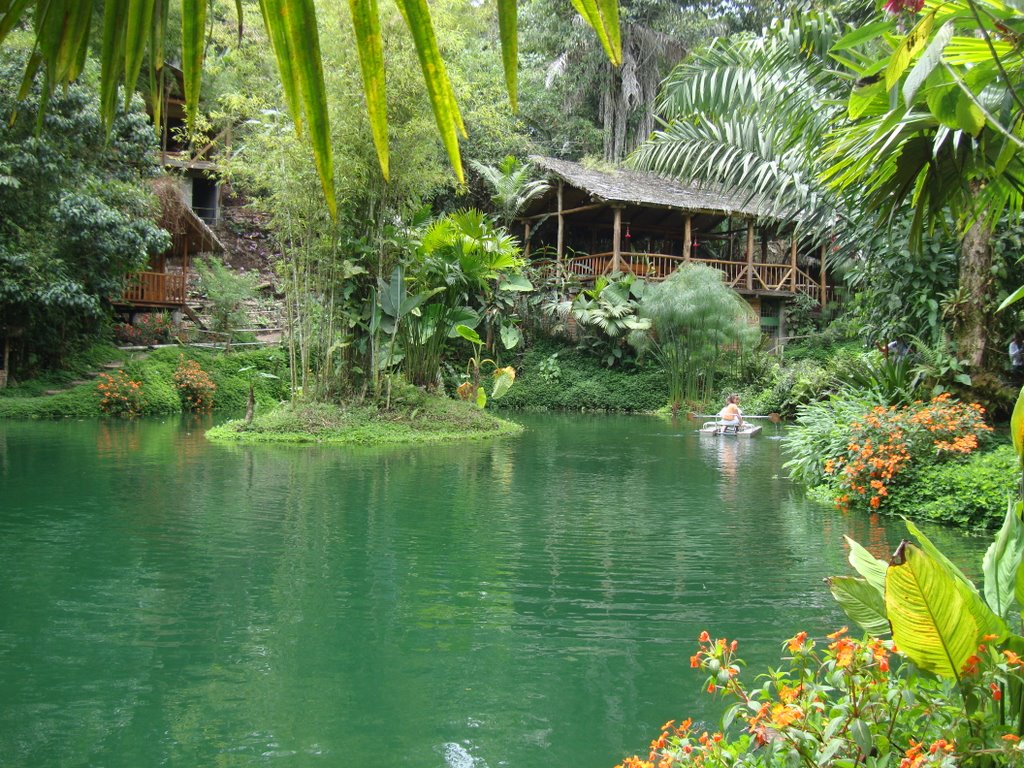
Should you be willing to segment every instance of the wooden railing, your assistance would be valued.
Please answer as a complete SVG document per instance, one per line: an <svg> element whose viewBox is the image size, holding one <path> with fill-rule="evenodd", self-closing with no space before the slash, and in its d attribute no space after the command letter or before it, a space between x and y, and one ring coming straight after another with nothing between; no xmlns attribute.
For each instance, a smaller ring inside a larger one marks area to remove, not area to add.
<svg viewBox="0 0 1024 768"><path fill-rule="evenodd" d="M804 293L821 301L821 285L815 278L798 268L794 269L791 264L760 263L694 258L691 263L701 263L718 269L724 273L725 282L735 290L774 291L792 293ZM630 273L654 282L663 280L685 262L684 257L662 254L629 252L620 254L618 271L625 274ZM614 254L608 252L575 256L565 259L565 268L571 273L579 276L584 283L593 281L598 276L612 274L614 264Z"/></svg>
<svg viewBox="0 0 1024 768"><path fill-rule="evenodd" d="M129 277L123 295L123 301L133 304L146 305L180 305L185 303L186 297L186 284L185 275L180 273L143 272Z"/></svg>

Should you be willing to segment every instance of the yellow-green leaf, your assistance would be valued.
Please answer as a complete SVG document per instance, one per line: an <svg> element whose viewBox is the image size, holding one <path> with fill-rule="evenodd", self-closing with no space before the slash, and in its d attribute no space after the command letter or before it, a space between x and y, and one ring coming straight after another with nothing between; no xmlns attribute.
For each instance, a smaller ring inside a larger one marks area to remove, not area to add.
<svg viewBox="0 0 1024 768"><path fill-rule="evenodd" d="M464 127L435 37L428 7L425 0L397 0L407 25L412 35L438 128L452 166L459 181L465 182L458 139L458 134Z"/></svg>
<svg viewBox="0 0 1024 768"><path fill-rule="evenodd" d="M182 0L182 66L188 125L192 127L198 112L205 45L205 31L207 8L207 0Z"/></svg>
<svg viewBox="0 0 1024 768"><path fill-rule="evenodd" d="M595 31L610 62L615 66L620 66L622 62L621 43L617 0L572 0L573 6L584 19Z"/></svg>
<svg viewBox="0 0 1024 768"><path fill-rule="evenodd" d="M377 0L349 0L352 20L356 38L368 115L379 164L385 180L389 179L389 163L387 125L387 110L385 90L385 70Z"/></svg>
<svg viewBox="0 0 1024 768"><path fill-rule="evenodd" d="M32 0L13 0L0 18L0 44L4 40L9 33L21 18Z"/></svg>
<svg viewBox="0 0 1024 768"><path fill-rule="evenodd" d="M853 568L877 591L880 596L884 593L885 573L888 567L888 563L873 556L867 549L848 536L845 539L850 549L848 560Z"/></svg>
<svg viewBox="0 0 1024 768"><path fill-rule="evenodd" d="M903 39L899 40L887 66L885 76L886 89L890 90L898 82L916 55L922 51L927 43L935 19L934 12L924 16L917 24Z"/></svg>
<svg viewBox="0 0 1024 768"><path fill-rule="evenodd" d="M959 89L956 107L956 119L958 127L968 133L975 136L980 133L986 122L984 114L980 108L976 105L969 95Z"/></svg>
<svg viewBox="0 0 1024 768"><path fill-rule="evenodd" d="M904 542L897 554L898 558L887 570L885 596L886 613L892 626L893 640L912 662L924 670L945 678L959 680L965 663L974 654L985 635L994 635L997 642L1009 634L1005 625L984 603L979 595L949 573L946 567L912 544Z"/></svg>
<svg viewBox="0 0 1024 768"><path fill-rule="evenodd" d="M259 0L265 26L278 66L284 96L297 134L301 134L303 122L300 89L298 85L290 51L288 36L283 17L282 0Z"/></svg>
<svg viewBox="0 0 1024 768"><path fill-rule="evenodd" d="M104 8L103 31L100 56L101 69L100 92L101 116L105 127L109 130L115 116L117 88L123 71L123 56L124 28L121 24L125 16L128 0L106 0Z"/></svg>
<svg viewBox="0 0 1024 768"><path fill-rule="evenodd" d="M1010 423L1012 440L1014 448L1017 454L1020 465L1024 468L1024 387L1022 387L1015 404Z"/></svg>
<svg viewBox="0 0 1024 768"><path fill-rule="evenodd" d="M984 592L987 604L994 612L1005 620L1015 596L1017 576L1024 552L1024 525L1021 521L1021 503L1010 499L1003 524L983 558Z"/></svg>
<svg viewBox="0 0 1024 768"><path fill-rule="evenodd" d="M865 580L852 577L832 577L826 580L833 595L849 618L874 638L890 634L889 622L885 614L885 605L883 595L871 584Z"/></svg>
<svg viewBox="0 0 1024 768"><path fill-rule="evenodd" d="M303 111L307 125L315 162L320 178L327 205L332 217L336 217L337 210L334 191L333 153L331 143L328 111L315 9L313 0L280 0L280 8L283 13L289 49L293 58L294 72L302 102Z"/></svg>
<svg viewBox="0 0 1024 768"><path fill-rule="evenodd" d="M503 63L506 85L512 110L517 111L517 82L518 60L517 21L518 0L497 0L498 19Z"/></svg>
<svg viewBox="0 0 1024 768"><path fill-rule="evenodd" d="M124 68L125 78L125 104L127 108L135 89L147 43L149 39L153 15L154 0L128 0L127 14L124 21L125 27L124 48L125 64Z"/></svg>

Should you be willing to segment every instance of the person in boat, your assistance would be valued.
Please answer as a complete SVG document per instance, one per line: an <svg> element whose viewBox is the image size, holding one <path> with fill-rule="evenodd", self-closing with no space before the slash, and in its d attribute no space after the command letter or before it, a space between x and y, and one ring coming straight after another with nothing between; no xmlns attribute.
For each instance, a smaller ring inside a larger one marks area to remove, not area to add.
<svg viewBox="0 0 1024 768"><path fill-rule="evenodd" d="M728 396L726 404L719 414L719 420L722 425L729 426L741 427L745 424L742 418L742 412L739 405L740 397L734 393Z"/></svg>

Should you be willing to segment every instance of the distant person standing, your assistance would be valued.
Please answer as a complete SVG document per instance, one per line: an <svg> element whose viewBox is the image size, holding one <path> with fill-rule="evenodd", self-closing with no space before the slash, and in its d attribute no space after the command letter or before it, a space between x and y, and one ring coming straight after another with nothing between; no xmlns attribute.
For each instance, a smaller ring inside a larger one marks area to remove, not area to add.
<svg viewBox="0 0 1024 768"><path fill-rule="evenodd" d="M1011 374L1015 380L1021 379L1024 372L1024 334L1017 332L1011 340L1009 346L1009 354L1011 370Z"/></svg>
<svg viewBox="0 0 1024 768"><path fill-rule="evenodd" d="M903 339L896 339L887 344L887 350L888 356L896 360L898 360L908 357L910 350L909 346Z"/></svg>

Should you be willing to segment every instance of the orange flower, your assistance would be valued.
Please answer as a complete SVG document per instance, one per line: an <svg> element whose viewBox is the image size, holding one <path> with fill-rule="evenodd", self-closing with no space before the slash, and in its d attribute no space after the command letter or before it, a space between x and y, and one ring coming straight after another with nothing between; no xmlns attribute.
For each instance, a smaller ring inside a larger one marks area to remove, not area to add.
<svg viewBox="0 0 1024 768"><path fill-rule="evenodd" d="M699 637L699 642L710 642L710 637L709 633L705 630L706 631L702 631Z"/></svg>
<svg viewBox="0 0 1024 768"><path fill-rule="evenodd" d="M828 639L836 639L845 634L849 631L848 626L844 626L836 631L827 635Z"/></svg>
<svg viewBox="0 0 1024 768"><path fill-rule="evenodd" d="M795 653L801 650L807 638L807 632L801 631L787 641L787 646L790 652L794 652Z"/></svg>

